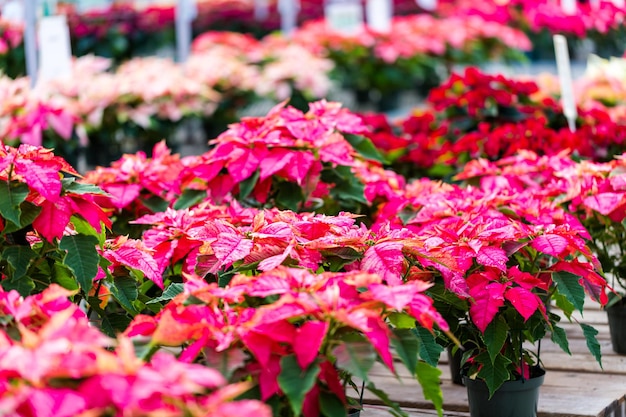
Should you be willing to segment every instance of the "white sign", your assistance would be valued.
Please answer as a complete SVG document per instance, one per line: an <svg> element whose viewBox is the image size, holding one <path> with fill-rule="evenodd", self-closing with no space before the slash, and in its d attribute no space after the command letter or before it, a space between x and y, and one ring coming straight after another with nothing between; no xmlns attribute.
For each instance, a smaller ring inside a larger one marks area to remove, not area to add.
<svg viewBox="0 0 626 417"><path fill-rule="evenodd" d="M24 22L24 8L23 4L21 0L9 0L3 5L2 10L2 18L9 21L19 23Z"/></svg>
<svg viewBox="0 0 626 417"><path fill-rule="evenodd" d="M417 5L421 8L428 11L433 11L437 9L438 5L438 0L416 0Z"/></svg>
<svg viewBox="0 0 626 417"><path fill-rule="evenodd" d="M367 25L374 31L382 33L389 33L391 30L393 13L392 8L393 6L391 0L367 0L366 7L366 11Z"/></svg>
<svg viewBox="0 0 626 417"><path fill-rule="evenodd" d="M266 20L269 16L269 0L254 0L254 16L255 20L260 21Z"/></svg>
<svg viewBox="0 0 626 417"><path fill-rule="evenodd" d="M197 6L194 0L178 0L175 11L175 25L176 37L177 59L181 63L186 62L190 53L192 37L192 21L197 17Z"/></svg>
<svg viewBox="0 0 626 417"><path fill-rule="evenodd" d="M557 67L561 90L561 101L563 109L563 112L568 121L569 127L572 132L576 131L576 127L577 109L574 94L569 55L566 38L562 35L554 35L553 39L555 51Z"/></svg>
<svg viewBox="0 0 626 417"><path fill-rule="evenodd" d="M39 66L38 81L71 76L72 68L72 60L69 30L65 15L43 17L40 21L38 31Z"/></svg>
<svg viewBox="0 0 626 417"><path fill-rule="evenodd" d="M278 0L278 5L277 5L281 18L281 31L283 35L288 37L294 32L297 27L297 21L298 15L300 8L300 4L299 0Z"/></svg>
<svg viewBox="0 0 626 417"><path fill-rule="evenodd" d="M573 15L577 14L578 10L577 1L575 0L561 0L561 7L564 14L569 15Z"/></svg>
<svg viewBox="0 0 626 417"><path fill-rule="evenodd" d="M359 0L351 0L345 1L328 3L325 7L325 17L326 23L330 30L350 35L354 35L362 30L364 21L363 12L363 8Z"/></svg>

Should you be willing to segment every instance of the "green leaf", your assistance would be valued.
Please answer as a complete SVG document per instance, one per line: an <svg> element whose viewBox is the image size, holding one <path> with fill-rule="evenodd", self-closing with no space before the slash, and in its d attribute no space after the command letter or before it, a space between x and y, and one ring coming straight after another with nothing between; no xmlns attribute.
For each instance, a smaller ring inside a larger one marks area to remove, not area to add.
<svg viewBox="0 0 626 417"><path fill-rule="evenodd" d="M415 333L408 329L393 329L392 331L394 336L391 341L398 355L411 374L415 376L416 369L418 362L418 356L419 342Z"/></svg>
<svg viewBox="0 0 626 417"><path fill-rule="evenodd" d="M333 350L333 354L336 359L335 364L337 368L345 371L365 381L368 381L368 373L376 361L377 355L372 345L366 341L345 341Z"/></svg>
<svg viewBox="0 0 626 417"><path fill-rule="evenodd" d="M186 189L180 197L176 201L173 207L176 210L180 210L188 208L197 204L204 200L207 196L206 191L190 189Z"/></svg>
<svg viewBox="0 0 626 417"><path fill-rule="evenodd" d="M388 162L371 141L369 138L362 136L349 134L343 135L347 141L351 144L354 149L366 159L373 160L384 164L388 164Z"/></svg>
<svg viewBox="0 0 626 417"><path fill-rule="evenodd" d="M337 396L327 392L322 391L320 394L319 405L320 403L320 410L322 414L327 417L346 417L346 409L343 403Z"/></svg>
<svg viewBox="0 0 626 417"><path fill-rule="evenodd" d="M570 348L569 350L569 345L566 333L564 329L554 325L552 328L551 336L551 340L556 344L561 347L562 350L571 356Z"/></svg>
<svg viewBox="0 0 626 417"><path fill-rule="evenodd" d="M557 292L552 295L552 297L555 301L557 307L562 310L566 317L571 321L571 316L575 309L574 305L570 302L566 296Z"/></svg>
<svg viewBox="0 0 626 417"><path fill-rule="evenodd" d="M71 222L74 227L75 231L79 234L85 235L89 235L93 236L97 238L100 246L103 246L106 239L106 227L101 222L101 231L99 234L97 231L90 223L81 217L74 214L71 218Z"/></svg>
<svg viewBox="0 0 626 417"><path fill-rule="evenodd" d="M436 366L432 366L420 360L417 364L416 370L417 378L422 388L424 398L431 401L438 413L439 417L443 417L443 394L441 388L441 384L440 377L442 373Z"/></svg>
<svg viewBox="0 0 626 417"><path fill-rule="evenodd" d="M413 331L416 335L419 341L419 357L432 366L437 366L440 356L444 349L441 345L437 343L433 334L425 328L418 326Z"/></svg>
<svg viewBox="0 0 626 417"><path fill-rule="evenodd" d="M554 272L552 275L554 281L557 285L557 291L565 296L574 306L578 311L582 313L585 295L583 287L580 285L579 281L580 277L568 272L563 271L559 272Z"/></svg>
<svg viewBox="0 0 626 417"><path fill-rule="evenodd" d="M491 398L495 392L503 383L509 379L509 374L508 367L511 362L509 359L502 355L497 355L493 362L487 352L483 352L475 357L475 362L480 363L483 365L478 373L478 377L485 381L490 393L489 397Z"/></svg>
<svg viewBox="0 0 626 417"><path fill-rule="evenodd" d="M416 321L413 317L406 313L392 312L388 317L390 321L396 328L401 329L412 329L416 327Z"/></svg>
<svg viewBox="0 0 626 417"><path fill-rule="evenodd" d="M6 275L14 280L23 277L27 272L31 262L38 256L29 246L15 245L14 246L10 246L4 249L2 253L2 258L7 260L7 261L13 270L12 274L6 273L9 271L5 271Z"/></svg>
<svg viewBox="0 0 626 417"><path fill-rule="evenodd" d="M485 330L484 339L492 363L494 363L495 359L502 349L507 338L509 328L504 318L499 316L497 319L493 320Z"/></svg>
<svg viewBox="0 0 626 417"><path fill-rule="evenodd" d="M10 233L22 229L27 226L31 224L39 214L41 212L41 208L27 201L25 201L20 205L21 215L19 224L13 224L12 222L8 222L5 226L4 233Z"/></svg>
<svg viewBox="0 0 626 417"><path fill-rule="evenodd" d="M169 202L157 196L153 195L145 199L141 199L142 204L150 210L155 213L164 212L169 206Z"/></svg>
<svg viewBox="0 0 626 417"><path fill-rule="evenodd" d="M238 198L242 200L248 197L256 185L260 176L260 169L257 169L252 175L243 181L239 185L239 196Z"/></svg>
<svg viewBox="0 0 626 417"><path fill-rule="evenodd" d="M401 409L398 403L395 402L390 399L387 393L380 389L375 386L373 382L369 382L366 386L368 390L377 396L383 403L385 405L391 408L390 413L391 411L395 412L394 415L405 417L408 417L408 414Z"/></svg>
<svg viewBox="0 0 626 417"><path fill-rule="evenodd" d="M66 177L61 180L62 184L64 190L76 194L87 194L110 195L95 184L83 183L76 182L75 178L70 177Z"/></svg>
<svg viewBox="0 0 626 417"><path fill-rule="evenodd" d="M15 225L20 225L21 210L20 207L21 203L25 200L29 193L29 188L27 184L14 182L0 181L0 214Z"/></svg>
<svg viewBox="0 0 626 417"><path fill-rule="evenodd" d="M89 296L87 301L91 309L97 313L101 321L100 328L105 334L111 337L116 337L118 333L124 332L132 320L124 314L118 313L106 313L100 306L101 301L97 297Z"/></svg>
<svg viewBox="0 0 626 417"><path fill-rule="evenodd" d="M25 297L30 295L35 288L35 283L29 276L25 276L18 279L5 279L0 282L0 284L5 291L16 290L21 296Z"/></svg>
<svg viewBox="0 0 626 417"><path fill-rule="evenodd" d="M124 309L134 316L138 314L133 304L136 299L137 301L138 294L137 283L133 278L123 276L121 277L115 277L110 288L111 293Z"/></svg>
<svg viewBox="0 0 626 417"><path fill-rule="evenodd" d="M145 304L153 304L158 303L162 301L170 301L179 294L181 294L184 290L184 283L172 283L164 290L161 296L150 300Z"/></svg>
<svg viewBox="0 0 626 417"><path fill-rule="evenodd" d="M276 203L279 208L283 208L288 209L293 211L297 211L300 204L304 199L303 191L297 184L285 181L278 182L278 192L276 196Z"/></svg>
<svg viewBox="0 0 626 417"><path fill-rule="evenodd" d="M93 236L75 235L65 236L60 240L59 248L67 252L64 258L64 264L70 268L76 277L79 284L85 293L88 293L91 288L93 283L93 279L96 275L98 270L99 255L96 249L99 241Z"/></svg>
<svg viewBox="0 0 626 417"><path fill-rule="evenodd" d="M580 323L586 342L588 348L602 369L603 369L601 359L601 347L596 337L598 330L593 327L589 325L584 323Z"/></svg>
<svg viewBox="0 0 626 417"><path fill-rule="evenodd" d="M294 354L281 358L281 372L278 378L278 383L281 389L289 401L294 414L297 416L301 414L303 403L305 396L314 386L321 369L318 364L314 363L305 370L301 369Z"/></svg>

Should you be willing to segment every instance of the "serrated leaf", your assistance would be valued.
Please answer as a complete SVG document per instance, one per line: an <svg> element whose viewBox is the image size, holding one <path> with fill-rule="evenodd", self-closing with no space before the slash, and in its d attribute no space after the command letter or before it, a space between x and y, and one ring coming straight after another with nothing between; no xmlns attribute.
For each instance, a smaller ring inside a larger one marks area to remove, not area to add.
<svg viewBox="0 0 626 417"><path fill-rule="evenodd" d="M8 277L14 279L19 279L25 275L30 265L31 261L37 257L37 255L29 246L15 245L14 246L10 246L4 249L2 253L2 258L7 260L7 261L13 270L12 274L5 272Z"/></svg>
<svg viewBox="0 0 626 417"><path fill-rule="evenodd" d="M79 284L85 293L89 292L93 283L93 279L96 275L98 270L99 256L96 247L98 244L98 239L93 236L77 235L65 236L61 239L59 245L60 249L66 251L63 263L69 267L76 277Z"/></svg>
<svg viewBox="0 0 626 417"><path fill-rule="evenodd" d="M416 321L413 317L408 314L404 313L400 313L394 312L389 315L388 318L395 327L399 329L412 329L416 327Z"/></svg>
<svg viewBox="0 0 626 417"><path fill-rule="evenodd" d="M375 386L373 382L369 382L366 386L368 390L377 396L383 403L385 405L391 408L390 412L391 411L395 411L396 415L404 417L408 417L408 414L401 409L398 403L395 402L390 399L387 393L380 389Z"/></svg>
<svg viewBox="0 0 626 417"><path fill-rule="evenodd" d="M495 318L486 329L484 335L484 340L492 363L493 363L503 347L508 335L509 327L503 317Z"/></svg>
<svg viewBox="0 0 626 417"><path fill-rule="evenodd" d="M70 177L66 177L61 180L62 184L64 190L76 194L90 194L105 195L109 195L109 194L96 185L87 183L80 183L74 180L76 179Z"/></svg>
<svg viewBox="0 0 626 417"><path fill-rule="evenodd" d="M343 403L338 397L327 392L322 391L320 394L319 405L320 403L320 410L323 416L330 417L346 417L346 409Z"/></svg>
<svg viewBox="0 0 626 417"><path fill-rule="evenodd" d="M122 277L115 277L110 288L111 293L124 309L133 315L139 314L132 303L137 299L138 295L137 283L133 278L121 276Z"/></svg>
<svg viewBox="0 0 626 417"><path fill-rule="evenodd" d="M160 197L153 195L149 196L151 197L145 199L141 199L142 204L154 213L163 212L169 207L169 202Z"/></svg>
<svg viewBox="0 0 626 417"><path fill-rule="evenodd" d="M490 398L492 397L495 392L503 383L509 379L508 367L511 362L509 359L502 355L497 355L493 361L492 361L487 352L483 352L475 357L475 361L483 365L478 373L478 377L484 380L489 390Z"/></svg>
<svg viewBox="0 0 626 417"><path fill-rule="evenodd" d="M579 284L579 277L569 272L563 271L559 272L554 272L552 275L553 281L556 283L558 292L566 297L568 301L570 301L577 310L582 313L585 295L583 287Z"/></svg>
<svg viewBox="0 0 626 417"><path fill-rule="evenodd" d="M53 280L63 287L69 290L78 290L79 286L77 282L70 269L66 265L56 262L53 267Z"/></svg>
<svg viewBox="0 0 626 417"><path fill-rule="evenodd" d="M150 300L145 304L153 304L158 303L162 301L170 301L179 294L183 293L184 289L184 283L172 283L164 290L161 296Z"/></svg>
<svg viewBox="0 0 626 417"><path fill-rule="evenodd" d="M180 197L176 201L173 207L176 210L182 210L193 206L199 203L205 199L207 195L205 191L202 190L186 189Z"/></svg>
<svg viewBox="0 0 626 417"><path fill-rule="evenodd" d="M432 366L437 366L440 356L444 349L441 345L437 343L433 334L425 328L418 326L413 330L419 342L419 357Z"/></svg>
<svg viewBox="0 0 626 417"><path fill-rule="evenodd" d="M376 161L385 164L389 163L388 162L379 151L371 141L371 140L363 136L348 134L344 135L344 137L352 146L362 156L367 159Z"/></svg>
<svg viewBox="0 0 626 417"><path fill-rule="evenodd" d="M593 327L589 325L584 323L580 323L586 342L588 348L602 369L603 369L601 358L601 347L596 337L598 330Z"/></svg>
<svg viewBox="0 0 626 417"><path fill-rule="evenodd" d="M260 169L257 169L252 175L243 181L239 185L239 196L238 198L242 200L248 197L256 185L260 176Z"/></svg>
<svg viewBox="0 0 626 417"><path fill-rule="evenodd" d="M345 371L365 381L368 381L368 373L376 361L377 355L375 349L369 342L363 341L345 341L338 346L332 351L336 359L335 364L337 368Z"/></svg>
<svg viewBox="0 0 626 417"><path fill-rule="evenodd" d="M555 293L552 295L552 299L554 299L557 307L562 310L566 317L571 321L571 316L576 308L574 306L563 294Z"/></svg>
<svg viewBox="0 0 626 417"><path fill-rule="evenodd" d="M567 335L564 329L554 325L552 328L551 336L551 340L561 348L565 352L571 356L571 351L570 351L568 342Z"/></svg>
<svg viewBox="0 0 626 417"><path fill-rule="evenodd" d="M16 290L21 296L26 297L30 295L35 288L35 284L31 278L27 276L25 276L19 279L5 279L0 282L0 284L5 291Z"/></svg>
<svg viewBox="0 0 626 417"><path fill-rule="evenodd" d="M20 205L21 215L19 224L14 224L10 222L5 225L4 233L10 233L19 230L33 223L41 211L41 207L36 206L29 202L25 201Z"/></svg>
<svg viewBox="0 0 626 417"><path fill-rule="evenodd" d="M411 374L414 375L416 371L418 362L418 358L419 342L414 332L409 329L393 329L392 331L394 336L391 341L398 355Z"/></svg>
<svg viewBox="0 0 626 417"><path fill-rule="evenodd" d="M435 366L433 366L421 361L417 363L416 372L417 378L422 388L423 395L426 400L430 400L433 404L438 413L439 417L443 417L443 394L441 388L441 384L440 377L443 372Z"/></svg>
<svg viewBox="0 0 626 417"><path fill-rule="evenodd" d="M291 408L296 416L301 414L303 404L305 396L314 386L320 371L320 366L314 363L305 370L302 370L298 364L295 355L289 355L282 358L280 362L281 367L281 371L278 377L278 383L281 389L289 401Z"/></svg>
<svg viewBox="0 0 626 417"><path fill-rule="evenodd" d="M6 219L16 225L20 225L21 210L20 206L29 194L29 188L27 184L14 182L10 183L6 181L0 181L0 214Z"/></svg>

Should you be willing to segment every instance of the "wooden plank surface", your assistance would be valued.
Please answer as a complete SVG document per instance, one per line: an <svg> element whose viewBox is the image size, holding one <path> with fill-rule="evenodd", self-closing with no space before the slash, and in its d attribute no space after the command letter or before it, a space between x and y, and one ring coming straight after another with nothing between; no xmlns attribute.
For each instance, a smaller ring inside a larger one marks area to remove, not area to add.
<svg viewBox="0 0 626 417"><path fill-rule="evenodd" d="M564 352L547 337L541 342L540 357L547 371L544 384L540 390L538 417L626 417L626 356L618 355L613 352L611 347L606 312L590 303L589 308L582 318L577 312L572 319L594 326L599 332L597 338L601 348L603 369L595 360L588 350L581 328L577 322L569 323L565 318L561 325L568 334L571 356ZM399 361L397 367L398 379L382 366L377 364L370 374L372 380L377 387L382 388L412 417L428 417L437 415L430 402L424 399L420 386ZM442 373L442 389L444 396L444 416L457 417L469 417L466 387L452 384L447 360L447 356L444 351L440 365ZM365 404L362 416L369 417L381 417L390 415L375 396L366 392L364 399Z"/></svg>

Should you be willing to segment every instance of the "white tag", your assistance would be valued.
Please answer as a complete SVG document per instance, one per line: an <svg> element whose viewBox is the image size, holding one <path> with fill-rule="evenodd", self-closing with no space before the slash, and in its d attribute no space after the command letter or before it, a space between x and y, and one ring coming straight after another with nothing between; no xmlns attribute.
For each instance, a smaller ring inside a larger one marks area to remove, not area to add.
<svg viewBox="0 0 626 417"><path fill-rule="evenodd" d="M180 13L180 17L184 20L188 22L192 21L197 17L198 11L196 2L193 0L179 0L177 6L176 13Z"/></svg>
<svg viewBox="0 0 626 417"><path fill-rule="evenodd" d="M254 16L255 20L260 21L266 20L269 16L269 1L267 0L254 0Z"/></svg>
<svg viewBox="0 0 626 417"><path fill-rule="evenodd" d="M569 127L573 133L576 129L575 123L578 114L574 94L569 55L566 38L562 35L554 35L553 39L555 51L557 67L561 90L561 101L563 109L563 112L568 121Z"/></svg>
<svg viewBox="0 0 626 417"><path fill-rule="evenodd" d="M569 15L573 15L577 14L578 10L577 1L575 0L561 0L561 7L564 14Z"/></svg>
<svg viewBox="0 0 626 417"><path fill-rule="evenodd" d="M2 18L9 21L19 23L24 22L24 7L21 0L10 0L6 2L2 8Z"/></svg>
<svg viewBox="0 0 626 417"><path fill-rule="evenodd" d="M421 8L428 11L433 11L437 9L438 5L438 0L416 0L417 5Z"/></svg>
<svg viewBox="0 0 626 417"><path fill-rule="evenodd" d="M78 12L82 13L87 12L94 10L100 10L108 8L112 4L112 0L79 0L75 3Z"/></svg>
<svg viewBox="0 0 626 417"><path fill-rule="evenodd" d="M326 23L330 30L331 30L349 35L355 35L363 29L363 8L360 1L347 1L328 3L325 7L325 17Z"/></svg>
<svg viewBox="0 0 626 417"><path fill-rule="evenodd" d="M277 5L281 18L281 31L285 36L289 36L293 33L297 26L297 19L300 8L300 4L299 0L278 0L278 5Z"/></svg>
<svg viewBox="0 0 626 417"><path fill-rule="evenodd" d="M68 24L65 15L58 15L54 16L43 17L40 21L38 31L39 69L38 81L44 81L57 78L71 76L72 68L72 61L71 48Z"/></svg>
<svg viewBox="0 0 626 417"><path fill-rule="evenodd" d="M387 33L391 31L392 21L392 15L393 13L391 0L367 0L366 7L366 17L368 26L374 31L382 33Z"/></svg>

